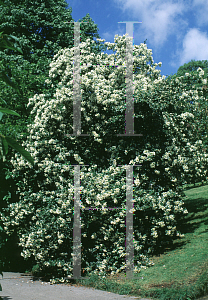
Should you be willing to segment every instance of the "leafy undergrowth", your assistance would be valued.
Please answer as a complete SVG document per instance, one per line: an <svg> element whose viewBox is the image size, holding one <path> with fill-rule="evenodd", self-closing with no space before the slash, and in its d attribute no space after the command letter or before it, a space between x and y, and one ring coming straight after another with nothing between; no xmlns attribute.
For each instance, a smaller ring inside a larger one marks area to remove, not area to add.
<svg viewBox="0 0 208 300"><path fill-rule="evenodd" d="M184 201L184 205L189 212L183 220L180 220L179 226L179 230L184 233L184 237L173 241L173 245L169 248L164 249L158 255L150 256L150 260L154 262L154 266L146 269L135 275L133 279L126 278L125 273L114 276L110 276L107 278L100 278L96 275L90 276L84 280L82 279L76 281L77 285L87 286L119 294L132 295L139 297L148 297L152 299L169 300L192 300L208 294L208 230L208 184L204 186L197 186L189 185L184 192L187 197Z"/></svg>

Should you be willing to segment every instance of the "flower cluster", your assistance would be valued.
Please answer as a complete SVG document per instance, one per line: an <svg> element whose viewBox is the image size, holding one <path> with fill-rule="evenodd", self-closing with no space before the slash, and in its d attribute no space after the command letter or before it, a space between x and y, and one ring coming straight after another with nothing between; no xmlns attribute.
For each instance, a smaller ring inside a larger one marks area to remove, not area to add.
<svg viewBox="0 0 208 300"><path fill-rule="evenodd" d="M19 235L23 258L34 256L41 272L52 271L62 278L73 273L73 223L74 201L74 165L83 165L80 169L81 227L82 243L82 264L85 264L86 271L102 275L108 272L115 274L125 269L125 247L126 165L134 165L134 209L134 245L137 264L134 269L135 273L153 264L148 257L160 244L164 245L168 241L181 234L177 229L177 217L187 213L178 185L206 176L208 161L207 154L202 151L202 142L197 140L196 127L190 128L186 126L194 120L194 115L188 112L190 107L187 100L190 94L176 95L171 89L164 97L166 84L156 67L162 63L154 64L151 51L144 43L134 47L134 96L135 114L134 125L136 133L140 133L144 136L135 136L117 137L125 131L125 95L126 37L115 36L115 43L106 43L115 53L94 55L90 50L90 40L80 44L80 57L82 132L90 136L73 136L73 72L74 48L62 50L54 57L49 74L50 78L47 83L52 87L47 94L36 95L30 99L28 105L33 107L31 113L34 117L34 123L28 126L29 136L23 146L33 154L36 166L32 168L18 153L12 161L14 170L11 176L19 183L19 202L8 205L1 217L8 234L16 229ZM169 111L170 104L176 107L174 112ZM89 207L97 209L90 211Z"/></svg>

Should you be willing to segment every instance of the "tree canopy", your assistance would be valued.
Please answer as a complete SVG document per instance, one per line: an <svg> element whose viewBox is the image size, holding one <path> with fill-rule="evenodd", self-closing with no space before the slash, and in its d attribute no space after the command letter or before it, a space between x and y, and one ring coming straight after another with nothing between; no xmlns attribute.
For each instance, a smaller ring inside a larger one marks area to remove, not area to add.
<svg viewBox="0 0 208 300"><path fill-rule="evenodd" d="M17 124L16 117L5 115L0 126L1 132L5 135L9 135L12 137L18 136L20 140L24 140L27 135L27 124L32 122L29 109L27 109L27 104L30 98L37 94L47 92L48 87L45 81L48 77L50 63L59 50L66 47L70 48L74 46L74 21L71 16L72 8L67 9L68 4L64 0L52 1L54 0L36 1L23 0L17 1L8 0L0 3L0 32L10 35L16 36L19 40L18 46L22 49L23 54L19 56L18 52L12 49L4 49L0 54L1 70L11 78L12 82L18 86L19 92L7 86L4 82L0 82L0 106L4 106L9 109L15 110L21 117ZM97 25L92 20L88 14L81 19L80 32L81 41L85 41L87 38L92 39L99 37ZM96 41L93 46L93 53L100 53L104 48L102 44Z"/></svg>
<svg viewBox="0 0 208 300"><path fill-rule="evenodd" d="M198 98L193 96L190 102L192 105L190 109L195 115L197 121L200 126L198 132L199 136L204 142L208 150L208 129L207 125L208 119L208 105L207 101L208 97L208 86L207 82L208 78L208 61L204 60L200 61L191 60L191 61L179 67L177 73L171 75L166 78L166 81L172 84L176 81L179 80L183 86L180 94L183 98L182 90L188 93L192 90L198 90L200 94L204 97L202 102L198 103ZM203 78L199 80L198 73L200 72ZM196 113L197 110L197 115Z"/></svg>
<svg viewBox="0 0 208 300"><path fill-rule="evenodd" d="M59 50L66 47L70 48L74 46L74 21L71 16L72 8L67 9L67 3L63 0L32 1L26 0L15 1L7 0L5 5L0 5L1 14L0 15L0 32L2 31L6 34L12 34L19 38L19 45L23 52L22 57L11 49L7 49L1 54L0 59L3 59L4 63L3 67L5 72L14 80L19 87L20 91L20 96L14 91L1 84L0 98L5 100L9 108L15 109L22 117L23 123L28 120L29 112L27 108L28 99L36 94L43 93L48 88L44 81L48 78L49 66L53 57ZM80 28L81 41L85 41L87 37L91 39L95 37L99 37L97 25L92 20L88 14L78 21L82 21ZM103 47L97 42L92 50L96 53L100 52ZM18 128L15 129L20 133L20 123ZM8 121L12 123L13 119L11 117ZM23 115L26 115L25 119Z"/></svg>
<svg viewBox="0 0 208 300"><path fill-rule="evenodd" d="M182 76L185 76L186 73L188 73L192 76L187 77L186 87L188 91L189 90L193 88L191 87L194 86L197 88L201 88L205 86L205 84L197 81L197 72L198 68L201 68L204 72L204 77L207 78L208 78L208 61L206 60L201 60L203 61L197 60L199 61L191 60L190 62L186 63L179 67L176 73L172 75L170 75L165 79L168 81L171 79L178 78ZM203 89L206 90L206 88Z"/></svg>
<svg viewBox="0 0 208 300"><path fill-rule="evenodd" d="M196 72L199 67L204 70L205 74L207 74L208 72L208 61L206 60L201 60L203 61L197 60L199 61L192 60L188 63L186 63L178 68L177 74L178 76L182 76L186 74L184 73L193 73L193 71L196 75Z"/></svg>

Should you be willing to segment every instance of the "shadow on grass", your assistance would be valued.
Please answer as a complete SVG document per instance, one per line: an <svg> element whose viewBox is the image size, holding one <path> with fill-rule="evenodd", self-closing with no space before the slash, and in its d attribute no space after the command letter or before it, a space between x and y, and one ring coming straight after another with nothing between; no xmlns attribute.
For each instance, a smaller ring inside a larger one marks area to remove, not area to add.
<svg viewBox="0 0 208 300"><path fill-rule="evenodd" d="M200 198L196 198L198 199L188 199L184 201L184 207L187 208L188 212L189 212L188 216L184 217L185 218L178 219L178 230L185 234L188 233L192 233L197 229L199 228L202 223L206 224L207 226L208 222L208 213L204 213L208 208L208 199Z"/></svg>
<svg viewBox="0 0 208 300"><path fill-rule="evenodd" d="M200 228L204 229L201 233L200 231L200 237L202 233L207 233L208 229L205 229L204 226L208 225L208 195L207 190L198 190L197 191L198 187L191 189L190 193L186 193L188 199L184 199L184 207L186 207L189 213L188 215L183 218L177 220L177 229L183 234L192 234L190 235L185 235L184 239L180 241L180 239L174 240L174 244L167 250L172 251L178 248L183 248L184 244L193 243L190 236L194 236L194 233ZM206 296L208 300L208 266L205 260L205 264L198 273L197 277L191 280L187 283L182 284L171 282L173 283L168 283L154 284L150 285L148 290L142 290L140 294L143 297L155 297L152 299L167 300L187 300L198 299L199 297ZM165 251L161 251L162 255Z"/></svg>
<svg viewBox="0 0 208 300"><path fill-rule="evenodd" d="M198 228L202 227L203 224L208 226L208 213L204 212L208 209L208 197L207 199L200 197L199 198L187 199L184 202L184 206L188 211L188 215L184 217L180 217L177 219L176 217L177 223L177 230L182 234L194 233ZM157 250L150 255L150 259L153 256L159 256L165 253L179 249L181 249L187 244L192 242L185 235L185 240L177 237L173 238L169 243L169 245L164 248L162 246L158 248L157 249ZM207 233L208 229L206 229L200 233Z"/></svg>

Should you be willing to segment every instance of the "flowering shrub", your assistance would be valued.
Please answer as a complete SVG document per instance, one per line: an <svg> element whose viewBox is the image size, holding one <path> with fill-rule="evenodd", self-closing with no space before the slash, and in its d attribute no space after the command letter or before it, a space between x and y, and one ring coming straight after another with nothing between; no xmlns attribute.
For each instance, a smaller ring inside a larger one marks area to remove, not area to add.
<svg viewBox="0 0 208 300"><path fill-rule="evenodd" d="M203 145L201 140L197 140L196 124L193 113L189 113L191 95L187 94L185 99L171 90L166 94L167 84L154 63L151 50L144 44L134 47L134 120L135 132L144 136L116 136L125 132L125 57L126 37L115 36L115 43L106 43L109 49L113 49L115 53L94 55L90 50L90 40L80 44L80 60L81 88L82 132L90 136L72 136L73 120L73 48L60 50L50 65L48 94L35 95L28 104L32 109L31 113L34 117L34 123L28 127L30 134L23 146L33 154L35 165L34 169L17 153L12 161L15 170L9 175L16 180L19 191L19 202L10 204L1 215L7 234L17 230L24 259L34 257L41 271L59 279L72 274L73 266L73 248L74 168L71 164L86 164L90 167L83 166L80 171L81 181L80 191L81 207L82 266L90 273L95 273L104 276L108 273L115 274L125 269L125 223L126 179L125 164L141 165L134 168L134 224L135 273L153 264L147 256L182 234L177 229L177 218L188 213L183 204L183 193L179 186L187 182L206 179L208 161L207 154L202 151ZM87 207L96 207L98 210L83 210ZM111 210L105 208L116 208Z"/></svg>
<svg viewBox="0 0 208 300"><path fill-rule="evenodd" d="M195 123L198 140L203 140L204 149L208 149L208 133L207 129L208 129L207 125L208 121L208 109L207 94L206 89L207 79L202 69L198 67L197 74L193 74L185 73L185 75L174 78L171 78L171 81L167 80L165 81L168 82L166 89L165 87L158 89L158 94L159 92L161 97L166 97L168 92L170 96L170 102L171 102L171 98L177 97L181 106L182 106L184 101L187 101L192 104L189 108L189 112L191 112L194 116ZM192 122L186 126L193 126L193 122ZM170 103L170 108L172 104Z"/></svg>

